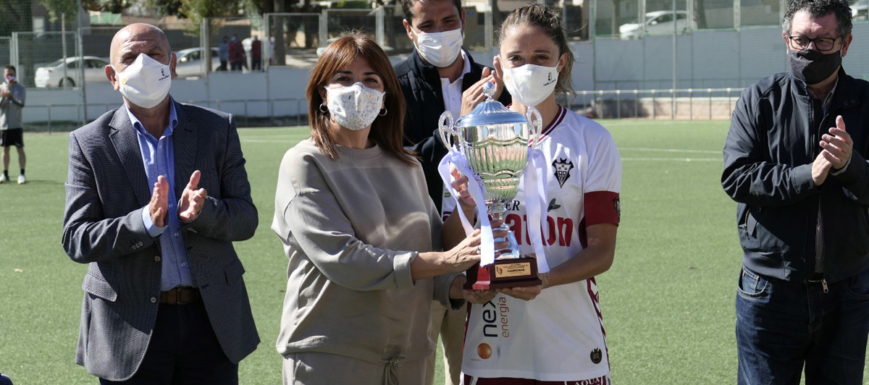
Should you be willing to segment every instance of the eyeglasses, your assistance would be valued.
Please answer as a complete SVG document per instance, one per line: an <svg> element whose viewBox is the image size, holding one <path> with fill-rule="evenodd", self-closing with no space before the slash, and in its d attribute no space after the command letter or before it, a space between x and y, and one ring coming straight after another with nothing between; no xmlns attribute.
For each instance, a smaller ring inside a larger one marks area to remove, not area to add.
<svg viewBox="0 0 869 385"><path fill-rule="evenodd" d="M790 42L791 48L801 50L808 49L810 44L814 42L814 46L816 50L821 51L827 51L833 49L836 41L840 37L832 38L819 38L811 39L806 37L800 36L787 36Z"/></svg>

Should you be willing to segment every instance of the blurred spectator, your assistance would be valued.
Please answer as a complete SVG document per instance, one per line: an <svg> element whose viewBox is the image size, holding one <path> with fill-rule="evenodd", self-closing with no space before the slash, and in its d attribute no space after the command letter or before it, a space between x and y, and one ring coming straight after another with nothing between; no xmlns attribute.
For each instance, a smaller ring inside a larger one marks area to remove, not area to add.
<svg viewBox="0 0 869 385"><path fill-rule="evenodd" d="M233 35L230 42L229 47L229 59L232 72L233 71L242 71L242 69L244 58L244 50L243 46L240 41L237 40L237 36Z"/></svg>
<svg viewBox="0 0 869 385"><path fill-rule="evenodd" d="M251 49L252 57L251 70L255 71L262 70L262 55L261 42L257 35L253 35L253 40L251 44Z"/></svg>
<svg viewBox="0 0 869 385"><path fill-rule="evenodd" d="M223 71L227 71L227 63L229 59L230 55L230 47L227 36L224 36L222 42L219 47L219 54L220 66L218 70Z"/></svg>
<svg viewBox="0 0 869 385"><path fill-rule="evenodd" d="M22 116L22 110L25 104L25 88L16 79L16 68L12 66L6 66L3 71L3 76L5 83L0 84L0 144L2 151L3 173L0 177L0 183L9 182L8 167L10 159L9 146L15 146L17 150L20 170L20 174L18 178L18 184L25 184L25 169L26 157L24 151Z"/></svg>

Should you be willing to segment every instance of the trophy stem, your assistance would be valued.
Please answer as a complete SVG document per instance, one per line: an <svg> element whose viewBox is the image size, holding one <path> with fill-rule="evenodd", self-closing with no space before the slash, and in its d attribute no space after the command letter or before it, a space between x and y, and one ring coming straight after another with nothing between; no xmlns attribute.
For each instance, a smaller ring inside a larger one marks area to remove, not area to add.
<svg viewBox="0 0 869 385"><path fill-rule="evenodd" d="M513 233L510 228L504 221L504 214L506 211L506 204L510 201L506 200L489 200L486 202L487 212L490 217L490 222L501 222L500 226L491 228L494 231L499 230L503 230L507 231L507 235L506 239L508 246L502 249L495 250L495 259L509 259L520 258L521 256L517 242ZM494 242L504 242L506 238L495 238Z"/></svg>

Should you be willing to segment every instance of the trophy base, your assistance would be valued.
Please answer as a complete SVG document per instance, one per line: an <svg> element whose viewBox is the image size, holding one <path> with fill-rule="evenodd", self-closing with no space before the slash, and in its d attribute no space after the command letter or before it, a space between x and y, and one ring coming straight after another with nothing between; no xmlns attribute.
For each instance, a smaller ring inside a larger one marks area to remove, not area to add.
<svg viewBox="0 0 869 385"><path fill-rule="evenodd" d="M493 264L483 267L477 263L467 271L467 280L463 287L468 290L483 290L541 285L542 281L538 277L537 262L535 258L527 257L496 260Z"/></svg>

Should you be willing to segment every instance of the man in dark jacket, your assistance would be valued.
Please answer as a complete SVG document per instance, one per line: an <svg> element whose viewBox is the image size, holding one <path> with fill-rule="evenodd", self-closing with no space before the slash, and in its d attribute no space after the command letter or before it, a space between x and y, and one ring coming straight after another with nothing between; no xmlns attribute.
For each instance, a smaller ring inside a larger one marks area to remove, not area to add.
<svg viewBox="0 0 869 385"><path fill-rule="evenodd" d="M461 8L461 0L401 0L405 17L403 24L409 37L416 48L409 58L395 67L406 102L407 110L404 129L406 146L411 147L421 158L429 194L445 219L455 208L455 200L449 198L437 170L437 166L447 151L436 135L440 115L445 111L450 111L455 119L471 111L476 104L483 100L482 85L486 82L494 82L497 86L496 98L506 105L510 102L509 93L501 92L503 85L500 76L489 68L474 62L469 53L462 48L466 12ZM450 311L435 301L432 311L432 336L435 341L440 330L444 348L445 360L446 384L458 384L460 379L465 311ZM426 384L432 384L435 357L431 357L429 364L431 369Z"/></svg>
<svg viewBox="0 0 869 385"><path fill-rule="evenodd" d="M475 62L469 53L462 48L465 12L461 7L461 0L435 0L422 2L417 0L401 0L405 16L403 23L409 38L414 42L415 50L406 60L394 66L406 101L407 109L404 131L406 146L411 147L423 157L423 166L427 181L430 195L438 208L446 217L451 212L442 208L442 201L448 201L447 205L453 205L452 199L444 200L443 184L437 173L437 165L447 151L437 137L439 116L445 111L451 111L454 119L469 112L483 99L482 86L485 81L494 82L497 86L495 98L507 106L511 100L498 74L490 68Z"/></svg>
<svg viewBox="0 0 869 385"><path fill-rule="evenodd" d="M843 0L795 0L788 8L782 25L791 71L766 78L746 89L736 107L725 146L722 184L727 194L739 203L737 213L739 235L744 255L736 302L736 332L739 361L739 384L798 384L805 365L806 384L862 384L869 325L869 168L865 157L869 146L869 83L846 75L840 64L853 39L850 8Z"/></svg>

